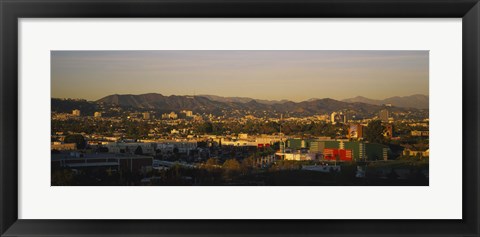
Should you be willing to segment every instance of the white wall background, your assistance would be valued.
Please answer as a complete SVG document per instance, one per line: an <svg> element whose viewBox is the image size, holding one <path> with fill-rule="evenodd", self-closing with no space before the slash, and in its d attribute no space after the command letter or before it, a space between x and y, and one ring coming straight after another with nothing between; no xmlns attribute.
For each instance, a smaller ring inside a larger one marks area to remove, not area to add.
<svg viewBox="0 0 480 237"><path fill-rule="evenodd" d="M299 218L330 219L352 218L357 219L385 218L390 219L460 219L462 202L461 177L462 173L461 154L451 155L444 149L461 151L462 141L462 89L461 19L21 19L19 23L19 136L19 219L129 219L212 218L295 219ZM234 50L430 50L430 187L50 187L50 50L154 50ZM44 138L39 143L38 137Z"/></svg>

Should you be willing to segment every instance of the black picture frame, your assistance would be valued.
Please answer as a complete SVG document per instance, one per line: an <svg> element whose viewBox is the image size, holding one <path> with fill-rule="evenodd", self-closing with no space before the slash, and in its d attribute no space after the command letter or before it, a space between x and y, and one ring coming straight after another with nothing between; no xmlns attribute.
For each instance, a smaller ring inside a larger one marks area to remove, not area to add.
<svg viewBox="0 0 480 237"><path fill-rule="evenodd" d="M478 0L298 0L232 0L228 1L206 0L145 0L141 1L129 0L112 1L72 0L1 0L0 6L1 24L1 70L0 154L0 236L106 236L188 236L192 235L215 236L233 235L242 236L269 236L273 235L310 236L478 236L480 232L479 207L479 126L480 32L480 5ZM462 18L463 62L462 96L463 140L463 216L462 220L32 220L18 219L18 150L18 18L72 18L76 17L114 18L133 17L261 17L279 17L283 18L300 17L316 18L321 17L426 18Z"/></svg>

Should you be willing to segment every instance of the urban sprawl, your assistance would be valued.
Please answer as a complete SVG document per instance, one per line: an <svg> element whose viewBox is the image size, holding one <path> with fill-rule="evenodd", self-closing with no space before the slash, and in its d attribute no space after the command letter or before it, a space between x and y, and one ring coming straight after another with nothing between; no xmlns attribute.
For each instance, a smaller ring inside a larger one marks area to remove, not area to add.
<svg viewBox="0 0 480 237"><path fill-rule="evenodd" d="M259 112L246 109L233 109L210 112L182 108L166 110L130 107L114 104L73 99L51 99L57 106L52 106L51 153L52 185L234 185L344 185L428 185L429 135L428 110L397 110L393 104L383 104L371 113L360 114L349 109L341 109L307 115L303 113L270 111Z"/></svg>

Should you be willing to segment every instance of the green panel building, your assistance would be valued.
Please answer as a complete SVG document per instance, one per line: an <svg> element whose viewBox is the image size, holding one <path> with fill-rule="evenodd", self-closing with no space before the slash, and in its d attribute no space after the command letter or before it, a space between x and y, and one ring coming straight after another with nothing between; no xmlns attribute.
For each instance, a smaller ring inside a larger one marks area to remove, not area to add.
<svg viewBox="0 0 480 237"><path fill-rule="evenodd" d="M350 142L344 142L344 149L352 150L352 159L355 160L363 160L365 159L366 147L364 142L352 141L348 141Z"/></svg>
<svg viewBox="0 0 480 237"><path fill-rule="evenodd" d="M286 147L291 149L296 150L303 148L308 148L308 144L307 146L308 141L305 139L298 139L294 138L296 139L288 139L286 145Z"/></svg>
<svg viewBox="0 0 480 237"><path fill-rule="evenodd" d="M310 145L309 148L310 152L317 153L323 153L323 151L325 147L325 141L321 141L313 140L315 141L310 141Z"/></svg>
<svg viewBox="0 0 480 237"><path fill-rule="evenodd" d="M366 155L368 160L388 160L388 156L389 150L388 146L376 143L366 143Z"/></svg>
<svg viewBox="0 0 480 237"><path fill-rule="evenodd" d="M368 143L361 141L329 141L313 139L288 139L286 146L291 149L296 150L306 148L311 152L316 153L323 153L324 148L337 149L346 149L352 151L352 160L357 161L366 159L369 160L388 160L389 154L389 150L388 146L380 144L374 143Z"/></svg>
<svg viewBox="0 0 480 237"><path fill-rule="evenodd" d="M339 149L340 147L340 142L338 141L325 141L325 148Z"/></svg>

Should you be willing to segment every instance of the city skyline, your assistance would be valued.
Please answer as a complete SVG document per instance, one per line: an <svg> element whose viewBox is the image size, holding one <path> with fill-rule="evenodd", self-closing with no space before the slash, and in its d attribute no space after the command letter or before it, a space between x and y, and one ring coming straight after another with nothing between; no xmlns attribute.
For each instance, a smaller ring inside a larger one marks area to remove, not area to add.
<svg viewBox="0 0 480 237"><path fill-rule="evenodd" d="M51 161L51 186L429 186L430 133L429 86L429 51L248 51L219 50L215 51L51 51Z"/></svg>
<svg viewBox="0 0 480 237"><path fill-rule="evenodd" d="M428 51L268 51L183 51L51 51L52 94L53 98L74 98L90 100L97 100L111 94L137 94L156 93L164 95L213 95L225 97L245 97L264 100L289 100L297 102L317 98L329 98L340 100L359 96L379 100L395 96L409 96L417 94L428 95Z"/></svg>

